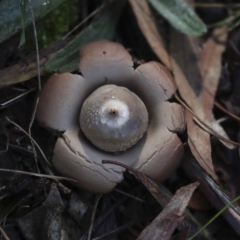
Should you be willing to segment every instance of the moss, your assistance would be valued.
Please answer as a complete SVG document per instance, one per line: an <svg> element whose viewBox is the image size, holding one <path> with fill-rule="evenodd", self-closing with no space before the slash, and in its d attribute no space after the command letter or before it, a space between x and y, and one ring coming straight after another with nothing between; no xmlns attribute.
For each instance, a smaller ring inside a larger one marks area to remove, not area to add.
<svg viewBox="0 0 240 240"><path fill-rule="evenodd" d="M61 39L64 35L66 33L70 30L75 21L78 19L79 13L79 0L68 0L50 12L42 19L37 23L37 34L39 47L40 49L49 47L51 44L57 40ZM27 52L32 51L35 49L35 43L34 36L33 36L25 43L25 47L27 47Z"/></svg>

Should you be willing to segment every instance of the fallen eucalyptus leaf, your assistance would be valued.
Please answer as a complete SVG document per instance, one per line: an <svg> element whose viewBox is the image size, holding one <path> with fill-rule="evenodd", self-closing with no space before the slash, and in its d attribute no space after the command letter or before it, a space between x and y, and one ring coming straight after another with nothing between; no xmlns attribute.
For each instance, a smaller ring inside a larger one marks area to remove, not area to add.
<svg viewBox="0 0 240 240"><path fill-rule="evenodd" d="M193 36L199 36L205 33L207 30L206 26L201 20L195 13L193 9L189 6L182 0L148 0L158 13L162 15L172 26L179 30L183 33Z"/></svg>
<svg viewBox="0 0 240 240"><path fill-rule="evenodd" d="M150 46L153 51L165 66L169 69L171 69L171 67L170 58L163 40L160 34L159 33L152 14L149 5L146 0L128 0L131 5L134 14L138 23L138 25Z"/></svg>
<svg viewBox="0 0 240 240"><path fill-rule="evenodd" d="M172 198L171 200L166 206L163 210L153 221L150 225L146 227L137 239L138 240L148 240L146 239L157 240L157 239L166 240L171 239L171 236L173 232L179 223L180 222L184 219L183 215L185 210L194 190L198 187L199 183L195 182L179 189Z"/></svg>
<svg viewBox="0 0 240 240"><path fill-rule="evenodd" d="M214 30L212 34L206 42L202 50L200 47L200 39L186 36L186 35L180 33L172 28L170 32L170 48L172 67L175 80L182 98L195 115L203 122L212 128L213 124L211 123L215 121L212 111L214 99L221 73L221 56L225 49L225 43L227 36L226 28L222 27ZM187 118L189 143L193 153L200 165L215 179L217 179L212 162L210 142L210 135L200 128L193 123L190 114ZM227 137L221 133L225 138Z"/></svg>

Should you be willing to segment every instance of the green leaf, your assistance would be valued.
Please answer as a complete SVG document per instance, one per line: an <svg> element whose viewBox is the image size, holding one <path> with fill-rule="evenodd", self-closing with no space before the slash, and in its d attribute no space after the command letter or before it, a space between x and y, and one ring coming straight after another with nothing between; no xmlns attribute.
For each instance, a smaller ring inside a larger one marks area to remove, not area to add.
<svg viewBox="0 0 240 240"><path fill-rule="evenodd" d="M25 27L32 23L32 17L30 9L28 0L0 0L0 14L1 18L0 31L0 42L4 41L23 28L23 19ZM34 13L35 21L43 17L49 12L65 1L66 0L31 0L31 5ZM24 14L24 16L21 15Z"/></svg>
<svg viewBox="0 0 240 240"><path fill-rule="evenodd" d="M48 71L52 71L71 72L78 68L79 60L79 52L80 48L89 42L100 39L107 39L111 40L113 37L118 20L119 16L124 5L125 1L119 0L117 1L113 1L103 13L96 23L91 24L86 28L82 32L76 36L76 38L69 43L66 47L57 52L48 60L44 66Z"/></svg>
<svg viewBox="0 0 240 240"><path fill-rule="evenodd" d="M190 35L195 36L199 36L206 32L207 31L207 27L206 26L195 13L192 8L188 5L182 0L148 0L158 13L162 15L172 26L184 33Z"/></svg>

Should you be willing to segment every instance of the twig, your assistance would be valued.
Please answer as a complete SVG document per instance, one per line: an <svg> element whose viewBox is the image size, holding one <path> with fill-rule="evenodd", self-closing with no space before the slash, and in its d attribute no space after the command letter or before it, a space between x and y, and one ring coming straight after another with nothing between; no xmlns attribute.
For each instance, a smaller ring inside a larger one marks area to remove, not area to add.
<svg viewBox="0 0 240 240"><path fill-rule="evenodd" d="M29 4L29 7L31 12L32 18L32 22L34 34L35 43L36 51L37 68L38 72L38 90L41 91L41 83L40 68L39 54L39 50L37 37L37 33L36 29L35 20L33 9L31 4L31 0L28 0Z"/></svg>
<svg viewBox="0 0 240 240"><path fill-rule="evenodd" d="M59 176L56 176L44 174L33 173L24 171L17 170L13 170L0 168L0 172L4 172L17 173L21 174L26 175L37 177L41 177L50 179L59 180L65 180L74 182L78 182L78 181L73 179Z"/></svg>
<svg viewBox="0 0 240 240"><path fill-rule="evenodd" d="M73 32L83 24L89 19L100 11L105 5L105 3L103 4L98 8L94 11L81 22L77 25L63 37L62 36L62 40L66 39L69 35Z"/></svg>
<svg viewBox="0 0 240 240"><path fill-rule="evenodd" d="M37 68L38 82L38 91L41 91L41 84L40 67L39 52L38 41L36 28L35 21L34 12L31 4L31 0L28 0L32 18L32 22L34 34L35 43L36 51ZM39 98L37 98L34 109L29 126L28 133L29 131L29 135L31 142L33 148L34 156L35 161L38 172L40 172L38 165L36 150L34 144L33 139L31 136L31 130L33 122L34 121Z"/></svg>
<svg viewBox="0 0 240 240"><path fill-rule="evenodd" d="M29 126L29 129L28 130L31 142L32 148L33 146L33 151L35 163L37 168L37 170L40 174L40 172L38 165L37 156L36 150L34 144L33 140L32 142L31 130L33 122L34 121L36 112L39 99L39 97L37 97L37 98L34 109L31 119Z"/></svg>
<svg viewBox="0 0 240 240"><path fill-rule="evenodd" d="M232 141L232 140L227 139L219 134L209 126L195 114L191 108L184 103L176 93L174 95L177 100L194 116L193 120L203 129L217 138L229 144L231 144L235 146L240 146L240 143Z"/></svg>
<svg viewBox="0 0 240 240"><path fill-rule="evenodd" d="M116 189L112 190L122 194L135 200L140 202L145 203L145 201L144 200L133 195L120 190L115 188Z"/></svg>
<svg viewBox="0 0 240 240"><path fill-rule="evenodd" d="M228 4L212 3L196 3L193 5L197 8L240 8L240 4Z"/></svg>
<svg viewBox="0 0 240 240"><path fill-rule="evenodd" d="M45 155L40 147L34 139L22 128L17 124L6 117L7 121L8 121L17 127L31 139L32 139L33 142L39 150L46 162L51 166L50 162L48 161Z"/></svg>
<svg viewBox="0 0 240 240"><path fill-rule="evenodd" d="M5 240L10 240L10 239L7 235L3 228L0 226L0 231Z"/></svg>
<svg viewBox="0 0 240 240"><path fill-rule="evenodd" d="M222 105L215 101L214 104L214 105L228 115L234 119L238 121L240 121L240 117L239 117L225 109Z"/></svg>
<svg viewBox="0 0 240 240"><path fill-rule="evenodd" d="M87 240L90 240L91 238L91 237L93 226L94 221L97 208L99 201L102 196L103 195L98 195L95 203L91 218L91 221L89 229L88 234Z"/></svg>

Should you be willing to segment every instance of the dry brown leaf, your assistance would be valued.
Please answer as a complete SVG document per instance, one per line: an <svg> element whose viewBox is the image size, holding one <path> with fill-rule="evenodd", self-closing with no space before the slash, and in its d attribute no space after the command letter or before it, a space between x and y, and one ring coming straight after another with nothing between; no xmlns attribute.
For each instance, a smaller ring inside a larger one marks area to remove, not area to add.
<svg viewBox="0 0 240 240"><path fill-rule="evenodd" d="M171 69L171 67L170 58L163 41L162 38L159 33L153 18L153 16L146 0L129 0L138 23L138 25L150 46L153 51L165 66Z"/></svg>
<svg viewBox="0 0 240 240"><path fill-rule="evenodd" d="M221 58L222 54L225 50L225 45L227 37L227 27L223 26L215 29L212 35L208 40L205 45L199 57L199 61L198 61L203 81L203 90L201 96L202 101L203 105L203 111L205 116L203 116L203 120L205 120L209 123L213 130L222 136L228 139L228 137L223 129L219 124L214 118L212 114L212 109L214 105L215 93L216 93L221 73ZM234 147L232 144L221 141L230 149Z"/></svg>
<svg viewBox="0 0 240 240"><path fill-rule="evenodd" d="M1 78L0 79L0 87L18 83L23 82L27 80L29 80L33 77L37 76L38 69L37 71L36 53L27 57L23 60L17 64L6 68L1 70L0 73ZM57 51L65 46L69 41L70 40L63 40L65 41L61 41L57 42L53 45L47 49L41 50L39 53L40 67L41 75L45 74L47 72L46 71L43 67L44 63L49 59L51 55Z"/></svg>
<svg viewBox="0 0 240 240"><path fill-rule="evenodd" d="M226 138L218 133L217 130L215 130L199 118L198 117L183 101L179 98L177 94L174 94L175 97L185 108L186 109L193 115L193 119L197 124L199 126L204 130L210 134L211 134L217 138L218 139L223 141L225 145L229 144L231 146L235 146L239 147L240 145L240 143L238 142L233 141L227 138ZM215 121L211 123L213 124L218 123ZM220 125L217 127L220 127L222 129Z"/></svg>
<svg viewBox="0 0 240 240"><path fill-rule="evenodd" d="M103 165L104 164L115 164L120 166L124 168L134 175L135 178L143 184L145 185L145 186L153 196L160 204L163 208L168 205L172 198L171 199L170 195L161 184L158 184L154 181L149 178L149 177L135 169L120 162L115 161L111 160L102 160ZM186 216L187 216L182 223L182 225L178 225L177 228L182 231L183 230L183 226L189 226L187 227L193 228L197 225L198 227L202 227L201 226L190 213L190 212L186 211ZM210 236L207 231L203 231L203 234L208 240ZM197 187L199 183L195 183L188 185L189 186L193 185ZM163 238L158 238L161 239Z"/></svg>
<svg viewBox="0 0 240 240"><path fill-rule="evenodd" d="M35 59L31 61L33 62L20 62L20 63L6 68L0 71L0 75L1 77L0 82L0 86L7 86L7 85L19 83L28 80L37 75L37 64ZM45 57L44 57L40 59L40 65L43 65L48 59ZM45 73L44 72L43 68L41 68L41 74Z"/></svg>
<svg viewBox="0 0 240 240"><path fill-rule="evenodd" d="M139 171L135 169L120 162L115 161L111 160L102 160L103 165L104 164L108 163L109 164L115 164L121 166L125 168L132 174L133 174L136 179L145 185L145 186L153 196L160 204L162 206L164 206L169 202L170 198L161 190L156 182Z"/></svg>
<svg viewBox="0 0 240 240"><path fill-rule="evenodd" d="M212 164L211 152L210 137L209 133L204 130L194 123L192 114L188 111L186 111L187 132L188 134L188 143L192 153L202 168L216 180L217 179L217 175L215 173L214 168Z"/></svg>
<svg viewBox="0 0 240 240"><path fill-rule="evenodd" d="M138 240L146 240L150 239L153 240L157 239L166 240L170 239L173 232L179 223L180 222L184 219L183 215L185 210L192 195L192 194L199 184L195 182L179 189L175 194L171 200L166 206L163 210L153 221L150 225L145 228L141 234L137 239Z"/></svg>
<svg viewBox="0 0 240 240"><path fill-rule="evenodd" d="M213 128L218 133L226 138L227 137L220 125L215 122L212 111L216 91L221 72L221 56L225 48L224 42L225 43L227 36L226 26L214 30L212 35L205 44L203 50L201 51L198 38L189 37L182 34L171 28L170 40L170 49L173 72L181 97L199 118ZM189 145L193 154L201 166L215 179L217 178L213 168L211 156L210 138L209 134L194 124L191 114L187 113L187 121L189 140ZM229 148L233 146L228 143Z"/></svg>
<svg viewBox="0 0 240 240"><path fill-rule="evenodd" d="M212 112L215 94L220 76L221 72L221 55L225 48L223 43L227 36L225 27L220 29L215 29L211 38L206 43L202 51L200 49L200 44L198 38L189 37L180 33L173 29L171 29L171 39L170 43L171 61L172 63L174 76L181 96L187 104L196 114L201 119L210 122L213 117Z"/></svg>

